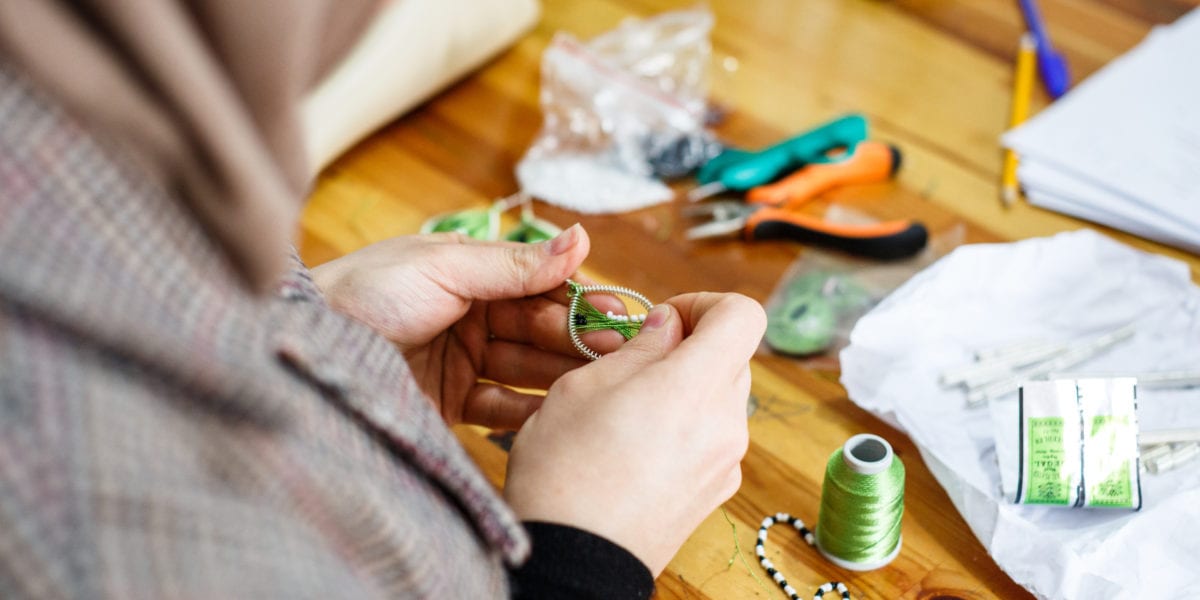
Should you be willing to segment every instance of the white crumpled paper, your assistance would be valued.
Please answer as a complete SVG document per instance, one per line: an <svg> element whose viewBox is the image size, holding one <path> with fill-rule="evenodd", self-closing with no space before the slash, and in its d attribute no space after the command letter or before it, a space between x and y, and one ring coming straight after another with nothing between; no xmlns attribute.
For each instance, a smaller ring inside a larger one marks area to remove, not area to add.
<svg viewBox="0 0 1200 600"><path fill-rule="evenodd" d="M1013 579L1042 598L1200 598L1200 461L1166 473L1142 475L1143 509L1139 512L1109 509L1086 510L1014 505L1003 500L990 411L985 408L967 409L963 390L942 388L937 381L942 370L971 362L974 350L1028 339L1083 340L1135 322L1135 336L1071 370L1084 373L1149 372L1200 368L1200 289L1191 283L1186 264L1130 248L1086 230L1014 243L964 246L910 280L859 321L841 355L842 381L853 401L903 428L920 449L922 457L977 536L999 564ZM1200 389L1184 390L1139 390L1139 421L1143 431L1200 425Z"/></svg>

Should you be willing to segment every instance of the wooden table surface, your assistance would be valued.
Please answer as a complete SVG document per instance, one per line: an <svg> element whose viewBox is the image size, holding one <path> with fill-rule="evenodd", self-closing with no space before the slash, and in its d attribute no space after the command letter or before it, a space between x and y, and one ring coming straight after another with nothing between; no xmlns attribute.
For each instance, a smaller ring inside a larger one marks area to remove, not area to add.
<svg viewBox="0 0 1200 600"><path fill-rule="evenodd" d="M923 221L935 237L962 233L964 242L1015 240L1095 226L1022 204L1005 211L998 200L1001 158L997 137L1006 128L1013 60L1023 23L1015 1L992 0L708 0L715 15L714 65L736 63L736 70L714 69L713 99L730 112L717 131L724 141L757 148L845 112L858 111L869 117L872 137L899 145L905 157L897 183L834 192L832 201L881 218L910 217ZM854 573L834 567L796 537L777 529L768 544L771 558L805 598L826 579L846 581L855 598L1021 598L1029 595L996 566L928 471L909 438L852 404L833 370L761 353L753 362L753 392L759 407L750 418L751 446L744 462L744 486L725 507L746 561L736 560L733 528L719 510L701 525L658 580L658 598L783 598L753 558L753 544L759 520L781 510L815 523L825 460L852 434L869 431L889 439L908 469L902 552L892 564L874 572ZM432 214L482 206L517 189L512 170L541 124L538 106L539 58L554 32L563 30L585 39L614 27L622 18L693 6L694 0L545 0L541 22L509 50L471 76L360 143L322 174L303 218L301 254L312 266L391 236L413 233ZM592 253L584 268L592 277L632 287L654 300L700 289L740 292L764 302L787 267L805 249L790 242L684 241L678 202L618 215L586 216L538 203L537 214L565 228L579 220L592 236ZM1067 55L1076 83L1136 44L1154 24L1170 22L1197 4L1196 0L1042 0L1041 7L1056 45ZM459 437L497 485L503 480L505 453L475 428L458 428ZM1187 261L1197 279L1200 257L1098 227L1127 244ZM1033 110L1046 106L1046 98L1039 88Z"/></svg>

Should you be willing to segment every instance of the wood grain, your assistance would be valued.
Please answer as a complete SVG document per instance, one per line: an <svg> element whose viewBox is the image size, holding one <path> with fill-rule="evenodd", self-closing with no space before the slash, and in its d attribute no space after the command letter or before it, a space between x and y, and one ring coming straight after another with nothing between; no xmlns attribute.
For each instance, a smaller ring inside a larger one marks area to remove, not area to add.
<svg viewBox="0 0 1200 600"><path fill-rule="evenodd" d="M708 0L718 22L712 35L715 66L736 58L737 70L714 68L712 98L731 113L716 131L728 143L758 147L842 113L858 110L869 117L874 137L902 147L906 161L896 184L840 191L828 200L879 217L910 217L924 221L936 237L966 242L1014 240L1095 226L1022 204L1005 211L998 200L1001 156L996 140L1006 125L1012 61L1023 25L1015 2L951 2L936 0ZM1021 598L1030 596L998 568L958 515L907 437L855 406L838 383L835 364L813 365L763 354L753 364L755 411L750 420L752 444L744 463L745 482L737 495L701 525L658 581L658 598L782 598L752 558L756 525L765 514L783 510L814 522L825 460L851 434L870 431L891 440L908 471L903 552L893 564L876 571L856 574L836 568L782 528L773 530L768 553L799 591L809 591L830 578L847 582L856 598ZM552 34L563 29L585 39L615 26L622 18L693 6L693 0L547 0L537 28L481 70L359 144L320 176L302 220L300 247L305 260L315 265L387 237L415 232L427 216L482 205L516 190L513 167L539 129L538 61ZM763 301L803 248L792 243L687 242L676 203L619 215L585 216L538 203L538 215L562 226L581 221L594 240L586 269L590 275L632 287L655 299L698 289L737 291ZM1070 60L1076 82L1135 45L1154 24L1173 20L1197 3L1178 0L1042 0L1041 5L1055 42ZM502 483L506 455L477 428L459 427L458 436L497 487ZM1122 242L1188 262L1195 279L1200 273L1200 257L1097 226ZM734 556L735 536L749 567ZM1047 104L1040 91L1033 109Z"/></svg>

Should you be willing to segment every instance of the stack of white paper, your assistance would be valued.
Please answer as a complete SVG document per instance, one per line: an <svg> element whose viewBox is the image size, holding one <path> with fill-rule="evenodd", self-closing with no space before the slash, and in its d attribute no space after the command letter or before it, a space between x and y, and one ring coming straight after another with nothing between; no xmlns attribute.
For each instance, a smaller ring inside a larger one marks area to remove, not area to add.
<svg viewBox="0 0 1200 600"><path fill-rule="evenodd" d="M1200 254L1200 8L1169 26L1157 28L1132 51L1117 59L1026 124L1003 135L1003 143L1017 152L1022 162L1017 173L1031 204L1103 224Z"/></svg>

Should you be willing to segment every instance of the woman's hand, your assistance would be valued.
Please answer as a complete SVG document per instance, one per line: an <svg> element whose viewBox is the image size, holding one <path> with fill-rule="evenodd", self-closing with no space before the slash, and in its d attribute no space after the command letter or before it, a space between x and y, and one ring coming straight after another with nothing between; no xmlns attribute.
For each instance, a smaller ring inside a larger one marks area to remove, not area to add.
<svg viewBox="0 0 1200 600"><path fill-rule="evenodd" d="M418 381L438 406L448 424L463 422L516 430L541 403L542 396L520 393L501 385L477 381L482 378L514 386L545 389L565 373L586 363L567 338L565 280L572 276L587 255L590 240L577 224L550 241L539 244L486 243L455 234L398 237L380 242L314 269L312 275L332 307L372 327L397 345L404 354ZM609 331L588 334L588 343L601 350L614 349L620 342L620 334ZM604 310L624 311L618 299L597 297L590 299Z"/></svg>
<svg viewBox="0 0 1200 600"><path fill-rule="evenodd" d="M601 359L564 375L552 386L540 409L528 419L515 438L509 461L505 495L521 519L568 524L600 535L631 551L657 576L689 535L709 513L735 493L741 482L740 461L749 445L746 408L750 387L749 361L765 330L765 316L759 304L741 295L703 293L680 296L654 308L635 338Z"/></svg>

